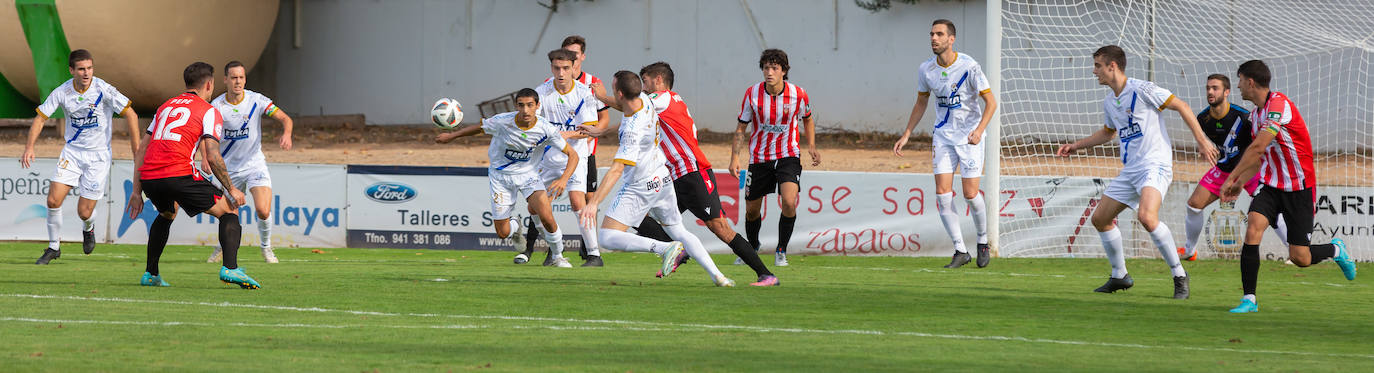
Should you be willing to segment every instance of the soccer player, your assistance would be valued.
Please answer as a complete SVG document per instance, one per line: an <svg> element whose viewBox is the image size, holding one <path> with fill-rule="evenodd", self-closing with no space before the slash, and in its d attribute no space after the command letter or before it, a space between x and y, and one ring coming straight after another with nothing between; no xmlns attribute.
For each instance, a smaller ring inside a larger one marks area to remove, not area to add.
<svg viewBox="0 0 1374 373"><path fill-rule="evenodd" d="M61 131L65 142L52 178L47 196L47 225L49 244L35 264L43 265L60 256L60 232L62 224L62 205L72 188L79 188L78 214L83 223L83 252L90 255L95 247L95 208L98 201L103 198L111 161L113 115L117 113L123 116L129 128L131 149L137 151L139 140L138 117L130 107L131 102L113 86L94 76L93 56L86 50L78 49L69 53L69 71L73 78L65 82L49 93L44 102L37 108L20 162L22 167L29 168L35 157L34 147L45 120L61 108L66 118L65 123L71 130Z"/></svg>
<svg viewBox="0 0 1374 373"><path fill-rule="evenodd" d="M499 114L483 120L481 125L470 126L436 136L436 143L448 143L457 138L483 133L493 136L489 149L489 177L492 199L491 208L496 232L500 238L511 238L516 248L524 246L520 223L509 224L517 196L526 201L528 210L542 222L542 236L548 244L557 267L570 268L571 264L563 257L563 235L552 215L551 200L560 196L576 173L578 158L573 146L565 141L560 132L538 115L540 108L539 94L533 89L525 88L516 93L516 104L518 111ZM541 181L536 162L549 149L557 149L567 158L562 174L547 185Z"/></svg>
<svg viewBox="0 0 1374 373"><path fill-rule="evenodd" d="M579 164L588 158L590 141L586 134L578 132L578 126L585 124L597 124L597 111L604 110L604 106L594 95L588 86L574 79L572 68L577 54L565 49L557 49L548 53L552 78L533 89L539 95L541 119L545 120L560 132L574 152L571 153ZM581 212L587 202L587 168L579 168L567 183L569 201L575 215ZM566 165L575 161L557 152L547 152L538 166L540 178L546 185L559 178ZM604 265L599 253L595 227L578 224L587 255L582 267L599 267ZM551 252L544 265L553 265L557 259ZM516 263L522 263L521 257L528 261L528 254L517 254Z"/></svg>
<svg viewBox="0 0 1374 373"><path fill-rule="evenodd" d="M787 266L786 251L796 220L796 210L799 200L800 177L802 169L798 144L800 122L804 122L808 150L813 166L819 166L821 159L815 145L815 125L810 107L809 97L804 89L787 81L790 68L787 53L778 49L766 49L760 56L759 65L765 80L746 89L734 137L729 169L732 175L738 175L741 168L740 153L744 153L745 133L752 122L754 128L749 138L749 159L746 200L746 233L750 244L756 248L760 247L759 233L762 221L761 210L764 196L777 192L781 198L775 266Z"/></svg>
<svg viewBox="0 0 1374 373"><path fill-rule="evenodd" d="M708 160L698 145L695 123L685 102L680 95L672 90L675 74L667 62L657 62L641 68L640 73L644 89L659 119L660 145L671 173L679 213L690 210L695 216L705 222L707 227L738 256L756 272L758 279L752 286L775 286L779 284L777 277L769 271L745 238L731 228L729 221L721 215L720 197L716 189L715 175ZM653 217L646 217L636 229L639 235L663 241L672 240ZM604 88L597 84L594 88L600 98L604 95ZM583 126L584 132L596 133L598 129Z"/></svg>
<svg viewBox="0 0 1374 373"><path fill-rule="evenodd" d="M1166 109L1177 111L1191 130L1200 152L1209 164L1215 160L1217 151L1200 128L1187 103L1151 82L1127 78L1124 73L1126 58L1124 50L1114 44L1099 48L1093 55L1093 72L1099 83L1111 88L1103 102L1105 125L1090 136L1060 147L1057 154L1064 158L1077 151L1108 142L1114 134L1119 138L1123 167L1119 175L1108 185L1091 219L1099 234L1112 269L1110 279L1095 292L1110 293L1132 287L1133 281L1126 270L1121 233L1113 221L1127 206L1137 211L1137 219L1149 233L1153 242L1172 271L1175 299L1189 298L1189 279L1179 260L1171 231L1158 217L1158 211L1172 178L1173 153L1161 114Z"/></svg>
<svg viewBox="0 0 1374 373"><path fill-rule="evenodd" d="M661 277L672 274L685 259L679 257L685 254L698 261L717 286L734 286L734 282L720 272L698 238L686 230L683 224L663 152L659 149L658 116L645 92L639 76L632 72L621 70L614 75L615 101L607 104L624 113L619 130L620 145L604 181L605 185L615 185L624 173L627 179L615 192L615 196L602 221L600 237L604 247L628 251L651 252L662 257L662 265L657 275ZM663 242L627 233L630 225L642 221L646 215L659 221L668 235L677 241ZM581 210L580 221L584 225L596 222L597 207L611 192L611 188L604 188L592 193L587 205Z"/></svg>
<svg viewBox="0 0 1374 373"><path fill-rule="evenodd" d="M131 194L127 206L128 217L135 218L142 212L144 191L158 212L149 229L146 270L139 284L145 286L170 286L160 275L158 264L179 205L190 217L204 212L219 219L218 241L223 249L223 265L219 273L219 280L248 289L256 289L261 286L238 267L237 254L241 237L241 228L237 211L245 199L245 194L232 183L224 161L218 152L223 118L208 101L214 89L213 66L202 62L194 62L182 72L187 91L170 99L159 107L134 157L135 167ZM194 164L196 153L200 154L216 178L228 193L228 200L222 191L204 178Z"/></svg>
<svg viewBox="0 0 1374 373"><path fill-rule="evenodd" d="M933 22L930 34L931 47L935 56L920 65L917 80L917 97L904 133L894 146L893 153L899 157L911 133L924 114L933 91L937 104L936 117L940 118L933 128L933 164L939 216L955 248L952 260L945 268L958 268L971 261L963 240L958 215L954 206L953 175L956 165L960 170L963 195L972 216L977 235L977 267L986 267L990 260L986 223L986 205L979 187L984 155L983 134L997 107L997 103L980 65L969 55L956 53L952 47L956 36L956 28L950 20L939 19ZM981 107L974 97L980 97L987 107Z"/></svg>
<svg viewBox="0 0 1374 373"><path fill-rule="evenodd" d="M1259 312L1259 307L1255 298L1260 262L1259 248L1265 227L1282 215L1288 230L1289 260L1298 267L1306 267L1329 258L1335 261L1347 280L1355 280L1357 273L1355 263L1350 259L1343 240L1337 238L1326 244L1311 244L1310 237L1313 227L1316 174L1308 129L1295 104L1284 94L1270 89L1271 71L1261 60L1251 60L1240 64L1237 73L1237 86L1243 99L1255 104L1256 108L1251 114L1253 140L1221 188L1223 201L1234 201L1246 181L1258 173L1262 186L1249 205L1247 229L1240 259L1243 294L1241 303L1229 311L1233 313Z"/></svg>
<svg viewBox="0 0 1374 373"><path fill-rule="evenodd" d="M1250 112L1239 106L1229 103L1230 80L1225 74L1211 74L1206 81L1206 95L1209 106L1197 115L1197 120L1208 137L1221 153L1221 158L1201 179L1189 198L1185 222L1186 232L1185 246L1179 249L1180 258L1194 262L1197 258L1196 244L1204 225L1203 209L1219 199L1221 186L1239 161L1243 150L1247 148L1251 141L1251 123L1248 118ZM1245 190L1252 195L1259 187L1259 178L1257 174L1246 183ZM1286 227L1280 216L1275 228L1282 241L1286 242Z"/></svg>
<svg viewBox="0 0 1374 373"><path fill-rule="evenodd" d="M256 215L262 253L266 263L279 263L271 245L271 214L272 195L271 178L261 148L262 133L261 124L263 116L270 116L283 125L283 132L277 141L282 150L291 150L292 119L269 98L259 93L245 89L246 69L240 61L232 61L225 65L225 78L226 92L213 100L211 104L218 110L225 122L223 137L218 150L228 166L231 180L239 184L234 186L251 194ZM222 249L217 247L207 262L217 262L222 255Z"/></svg>

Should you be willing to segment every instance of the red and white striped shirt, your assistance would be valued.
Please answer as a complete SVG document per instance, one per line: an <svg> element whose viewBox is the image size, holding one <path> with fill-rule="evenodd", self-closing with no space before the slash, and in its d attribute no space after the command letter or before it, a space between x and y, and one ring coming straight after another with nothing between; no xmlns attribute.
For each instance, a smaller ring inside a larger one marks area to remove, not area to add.
<svg viewBox="0 0 1374 373"><path fill-rule="evenodd" d="M589 73L584 71L580 76L575 78L575 80L589 86L594 83L598 84L602 84L602 80ZM590 152L588 156L595 156L598 143L598 138L594 137L589 138L588 147L590 148ZM608 107L598 101L597 106L598 112L602 110L606 110ZM546 83L553 80L553 76L545 80Z"/></svg>
<svg viewBox="0 0 1374 373"><path fill-rule="evenodd" d="M1263 184L1285 191L1297 191L1316 187L1316 176L1313 160L1313 151L1308 130L1303 119L1295 105L1283 93L1271 91L1263 104L1251 113L1252 135L1256 136L1264 130L1274 134L1275 138L1266 148L1259 171L1260 179Z"/></svg>
<svg viewBox="0 0 1374 373"><path fill-rule="evenodd" d="M808 96L804 89L789 82L783 82L784 86L779 95L772 95L767 92L765 81L746 89L738 120L742 123L754 123L754 128L750 140L751 164L765 162L788 157L800 157L798 145L798 126L802 119L811 116Z"/></svg>
<svg viewBox="0 0 1374 373"><path fill-rule="evenodd" d="M689 173L711 168L710 163L700 149L696 135L697 130L684 100L675 92L666 90L648 94L652 105L659 115L660 127L660 145L667 161L667 165L671 172L673 179L677 179Z"/></svg>

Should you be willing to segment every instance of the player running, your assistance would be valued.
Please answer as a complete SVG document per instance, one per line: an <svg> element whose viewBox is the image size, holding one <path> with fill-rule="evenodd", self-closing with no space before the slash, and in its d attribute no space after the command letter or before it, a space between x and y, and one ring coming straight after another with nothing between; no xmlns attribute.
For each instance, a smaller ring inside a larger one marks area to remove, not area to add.
<svg viewBox="0 0 1374 373"><path fill-rule="evenodd" d="M1260 263L1259 246L1267 225L1278 224L1280 215L1287 226L1290 262L1300 267L1307 267L1329 258L1335 262L1348 280L1355 280L1357 273L1356 264L1350 259L1343 240L1336 238L1325 244L1311 245L1310 238L1313 226L1316 178L1309 132L1300 112L1284 93L1270 90L1271 71L1261 60L1251 60L1240 64L1237 73L1237 86L1243 99L1257 105L1249 118L1254 125L1251 131L1253 140L1221 188L1223 201L1235 201L1245 181L1258 173L1262 186L1249 205L1247 229L1240 259L1243 290L1242 303L1229 311L1233 313L1259 312L1259 307L1255 296Z"/></svg>
<svg viewBox="0 0 1374 373"><path fill-rule="evenodd" d="M937 104L936 117L941 118L933 127L933 164L939 216L956 249L951 261L945 268L958 268L970 262L959 223L959 216L954 206L953 175L956 165L960 170L963 195L972 216L977 235L977 267L982 268L988 265L991 257L987 233L986 205L979 187L985 151L983 134L997 107L997 103L980 65L969 55L956 53L952 47L955 40L956 28L950 20L940 19L933 22L930 34L930 43L935 56L920 65L917 80L917 97L904 133L894 146L893 153L899 157L911 133L924 114L933 91ZM987 107L981 107L974 97L980 97Z"/></svg>
<svg viewBox="0 0 1374 373"><path fill-rule="evenodd" d="M516 93L516 106L518 111L499 114L483 120L481 125L474 125L437 135L435 139L436 143L448 143L457 138L483 133L493 136L488 152L489 160L488 172L492 198L491 211L497 235L502 238L511 238L516 249L525 246L521 223L509 224L517 197L526 201L528 210L542 222L542 236L549 245L557 267L570 268L571 264L563 257L563 235L552 215L551 200L560 196L576 173L578 158L571 144L567 143L560 132L538 115L540 108L539 95L534 89L525 88ZM567 159L562 174L547 184L542 182L536 164L538 159L546 156L547 149L558 149Z"/></svg>
<svg viewBox="0 0 1374 373"><path fill-rule="evenodd" d="M60 233L62 225L62 206L72 188L79 188L77 211L83 223L82 236L84 254L91 254L95 247L95 208L98 201L103 198L111 162L111 152L113 115L117 113L123 116L129 128L131 150L136 152L139 145L138 117L130 107L131 102L113 86L94 76L93 56L86 50L79 49L69 53L69 71L73 78L54 89L40 106L30 128L25 148L20 160L22 168L30 168L35 157L34 147L45 121L59 109L63 109L67 130L58 129L65 142L57 163L47 195L47 229L50 243L35 263L42 266L60 257Z"/></svg>
<svg viewBox="0 0 1374 373"><path fill-rule="evenodd" d="M640 75L651 104L658 116L660 145L671 173L679 213L689 210L698 218L705 222L707 227L738 256L756 272L758 279L752 286L775 286L779 284L777 277L769 271L745 238L731 228L729 221L721 215L720 197L716 189L715 175L708 160L697 144L696 127L685 102L679 94L673 91L674 72L667 62L657 62L641 68ZM647 216L636 229L639 235L663 241L671 240L658 221ZM582 126L584 132L599 136L605 127ZM611 101L604 93L604 87L594 84L593 89L603 101Z"/></svg>
<svg viewBox="0 0 1374 373"><path fill-rule="evenodd" d="M605 247L627 251L650 252L662 256L662 265L657 275L661 277L672 274L683 260L680 256L685 254L696 260L707 272L717 286L734 286L734 282L721 273L697 237L687 231L683 226L668 168L665 164L664 154L659 148L658 115L652 106L651 100L643 91L643 86L639 76L632 72L621 70L614 75L615 101L607 103L625 114L619 129L620 144L613 163L604 179L605 185L615 185L624 173L627 179L615 192L615 198L609 207L601 224L600 237ZM627 233L630 224L641 222L646 215L658 220L668 235L677 241L663 242ZM597 207L612 191L606 188L593 193L580 215L580 224L589 225L596 223Z"/></svg>
<svg viewBox="0 0 1374 373"><path fill-rule="evenodd" d="M1243 150L1247 148L1251 141L1251 123L1248 117L1251 113L1240 106L1229 103L1230 79L1224 74L1213 74L1207 77L1206 86L1206 95L1209 106L1197 115L1197 120L1208 137L1221 153L1221 158L1199 181L1188 200L1185 222L1186 232L1185 246L1178 249L1181 259L1192 261L1197 259L1197 241L1203 229L1204 222L1203 209L1219 199L1221 186L1238 163ZM1245 190L1252 195L1258 189L1260 176L1256 175L1246 183ZM1280 217L1274 229L1282 241L1286 242L1286 226Z"/></svg>
<svg viewBox="0 0 1374 373"><path fill-rule="evenodd" d="M775 258L775 266L787 266L786 251L795 225L802 168L798 143L800 122L804 122L807 147L813 166L819 166L821 159L815 145L815 127L806 90L787 81L790 68L787 54L780 49L769 49L762 52L758 64L764 76L764 81L746 89L734 137L729 169L732 175L739 175L741 156L744 152L745 132L752 122L754 128L748 142L749 159L746 200L746 233L751 247L760 248L759 232L762 222L761 207L765 196L775 192L779 193L781 214L778 225L778 242Z"/></svg>
<svg viewBox="0 0 1374 373"><path fill-rule="evenodd" d="M241 235L241 228L237 210L246 196L232 183L223 159L218 152L222 125L221 115L208 101L214 89L213 67L203 62L195 62L184 70L183 77L187 91L167 101L159 107L134 157L135 169L127 209L130 219L135 218L142 212L144 191L159 213L150 226L148 236L146 270L139 284L145 286L170 286L160 275L158 264L169 235L171 224L175 217L178 204L190 217L204 212L219 220L218 240L223 250L223 265L219 273L219 280L248 289L256 289L261 286L238 267L237 256ZM228 200L221 190L203 177L196 168L193 160L198 152L228 194Z"/></svg>
<svg viewBox="0 0 1374 373"><path fill-rule="evenodd" d="M245 89L246 69L240 61L232 61L225 65L225 84L228 90L211 102L223 118L225 123L223 137L218 150L224 159L229 171L231 180L237 183L235 187L251 194L256 215L262 253L266 263L279 263L271 245L271 230L272 190L271 179L261 147L262 133L261 121L264 116L270 116L283 125L283 132L277 141L282 150L290 150L292 145L291 137L293 126L292 119L269 98L259 93ZM207 262L218 262L222 255L222 249L217 247Z"/></svg>
<svg viewBox="0 0 1374 373"><path fill-rule="evenodd" d="M1113 221L1127 206L1137 211L1137 219L1149 233L1153 242L1172 271L1175 299L1187 299L1189 295L1189 279L1179 260L1171 231L1158 217L1158 211L1172 179L1173 153L1161 114L1166 109L1177 111L1191 130L1201 155L1211 164L1216 158L1217 151L1200 127L1187 103L1152 82L1126 78L1126 53L1118 46L1108 44L1093 53L1094 69L1099 84L1108 86L1112 91L1104 98L1105 125L1093 134L1074 143L1061 146L1056 154L1065 158L1076 151L1108 142L1114 134L1119 138L1123 167L1119 175L1109 184L1091 218L1100 236L1112 269L1110 279L1095 292L1110 293L1132 287L1133 281L1126 270L1121 233Z"/></svg>

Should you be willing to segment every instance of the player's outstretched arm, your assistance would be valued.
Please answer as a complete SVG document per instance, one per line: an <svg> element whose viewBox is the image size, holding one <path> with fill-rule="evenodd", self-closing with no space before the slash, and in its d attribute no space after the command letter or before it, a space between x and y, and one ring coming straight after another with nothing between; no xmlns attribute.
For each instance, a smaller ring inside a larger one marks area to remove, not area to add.
<svg viewBox="0 0 1374 373"><path fill-rule="evenodd" d="M566 155L568 160L563 174L548 187L551 198L556 198L560 196L565 189L568 181L575 172L580 163L580 158L571 145L565 145L561 151Z"/></svg>
<svg viewBox="0 0 1374 373"><path fill-rule="evenodd" d="M1208 164L1215 164L1219 154L1217 149L1202 129L1193 112L1189 105L1183 100L1176 97L1166 104L1166 108L1179 112L1184 121L1188 126L1198 144L1198 150L1200 154Z"/></svg>
<svg viewBox="0 0 1374 373"><path fill-rule="evenodd" d="M738 176L739 172L742 168L740 164L740 155L747 152L746 140L747 136L746 132L748 128L749 122L739 122L733 137L731 149L731 158L729 166L729 170L732 175Z"/></svg>
<svg viewBox="0 0 1374 373"><path fill-rule="evenodd" d="M141 133L139 130L139 119L135 111L130 107L126 107L120 114L125 120L129 128L131 151L136 154L140 146L140 141Z"/></svg>
<svg viewBox="0 0 1374 373"><path fill-rule="evenodd" d="M608 107L615 109L618 111L624 112L615 98L608 96L603 84L597 82L589 85L596 99L602 102ZM608 120L604 122L609 122Z"/></svg>
<svg viewBox="0 0 1374 373"><path fill-rule="evenodd" d="M1239 161L1222 186L1222 200L1226 202L1234 201L1238 196L1243 185L1257 173L1266 148L1276 139L1276 131L1269 129L1263 129L1255 137L1250 144L1244 151Z"/></svg>
<svg viewBox="0 0 1374 373"><path fill-rule="evenodd" d="M202 153L202 159L208 164L213 175L228 192L230 196L233 200L231 205L235 208L241 207L245 202L245 194L234 186L227 172L227 168L223 159L218 151L219 147L219 141L212 137L202 137L199 147Z"/></svg>
<svg viewBox="0 0 1374 373"><path fill-rule="evenodd" d="M1058 150L1056 154L1062 157L1067 157L1077 150L1090 148L1104 143L1110 141L1116 130L1104 126L1091 135L1073 143L1062 145Z"/></svg>
<svg viewBox="0 0 1374 373"><path fill-rule="evenodd" d="M141 187L141 173L140 169L144 162L144 156L152 139L150 135L141 138L140 143L135 150L133 158L134 164L134 170L132 180L131 194L126 205L126 211L130 219L136 218L142 211L143 207L143 203Z"/></svg>
<svg viewBox="0 0 1374 373"><path fill-rule="evenodd" d="M457 138L476 135L482 131L481 125L470 125L461 128L457 131L440 133L435 138L435 142L443 144L448 143Z"/></svg>
<svg viewBox="0 0 1374 373"><path fill-rule="evenodd" d="M988 90L981 93L980 97L985 101L985 105L982 116L978 125L969 135L968 142L971 145L976 145L982 141L986 128L995 114L998 104L992 92Z"/></svg>
<svg viewBox="0 0 1374 373"><path fill-rule="evenodd" d="M293 120L282 110L278 109L271 117L283 125L283 132L279 140L279 144L283 150L289 150L292 148Z"/></svg>
<svg viewBox="0 0 1374 373"><path fill-rule="evenodd" d="M905 147L909 139L909 137L927 108L929 99L929 92L923 92L918 94L916 102L912 108L907 125L903 134L897 141L893 148L893 153L898 156L902 156L901 150Z"/></svg>

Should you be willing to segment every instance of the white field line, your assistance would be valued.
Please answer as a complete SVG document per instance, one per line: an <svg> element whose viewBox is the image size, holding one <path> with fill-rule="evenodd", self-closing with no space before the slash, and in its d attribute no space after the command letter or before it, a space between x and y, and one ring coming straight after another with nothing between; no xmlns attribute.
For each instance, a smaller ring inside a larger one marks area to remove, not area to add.
<svg viewBox="0 0 1374 373"><path fill-rule="evenodd" d="M378 316L530 321L617 325L620 327L550 326L503 326L499 328L522 329L540 329L586 331L620 330L627 331L684 331L729 330L760 333L782 333L824 335L852 335L903 336L945 339L997 341L1142 349L1181 350L1211 352L1313 356L1344 358L1374 359L1374 354L1323 353L1300 351L1266 350L1254 350L1227 348L1155 345L1064 340L1010 336L983 336L902 331L836 329L773 328L741 325L653 322L628 320L555 318L522 316L407 313L330 309L324 308L245 304L222 302L196 302L97 297L57 296L25 294L0 294L0 297L13 298L70 300L83 301L160 304L261 309L300 312L340 313L359 315ZM428 326L384 326L380 325L354 326L322 326L315 324L230 324L235 326L290 327L334 327L338 328L357 327L432 328ZM213 326L192 323L74 320L73 323L118 323L143 325L190 326ZM6 318L0 321L23 322L56 322L52 320ZM470 326L474 328L495 328L496 326L479 324ZM459 328L436 325L436 329Z"/></svg>
<svg viewBox="0 0 1374 373"><path fill-rule="evenodd" d="M996 276L1019 277L1038 277L1045 278L1102 279L1103 276L1050 274L1035 274L1010 272L950 270L925 268L903 268L869 267L818 266L808 268L835 270L870 271L912 272L925 273ZM1323 285L1337 287L1359 287L1364 285L1356 283L1349 283L1345 284L1324 282L1319 283L1304 281L1266 281L1265 284L1306 285ZM1137 281L1172 281L1172 278L1161 274L1158 278L1154 277L1142 277L1133 279Z"/></svg>
<svg viewBox="0 0 1374 373"><path fill-rule="evenodd" d="M0 317L0 321L57 324L74 324L158 326L232 327L243 327L281 329L300 328L335 329L354 329L375 328L398 329L491 329L496 327L491 325L457 324L431 325L382 325L360 324L318 324L284 323L271 324L267 323L243 323L239 322L229 323L184 322L176 321L141 321L46 319L18 317ZM624 328L573 326L501 326L502 329L534 329L557 330L595 331L686 331L686 329L628 327Z"/></svg>

